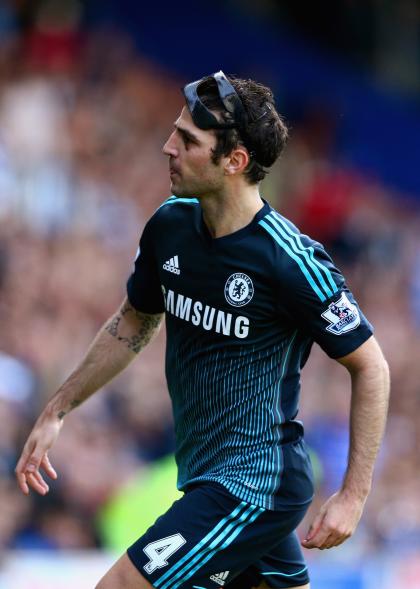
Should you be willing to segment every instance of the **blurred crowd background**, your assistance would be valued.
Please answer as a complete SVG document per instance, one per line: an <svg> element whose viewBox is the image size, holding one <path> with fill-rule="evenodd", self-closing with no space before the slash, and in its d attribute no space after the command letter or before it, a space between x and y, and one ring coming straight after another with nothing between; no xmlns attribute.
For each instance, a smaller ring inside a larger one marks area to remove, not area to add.
<svg viewBox="0 0 420 589"><path fill-rule="evenodd" d="M29 430L46 401L80 359L97 330L122 300L142 226L169 193L167 161L160 151L182 103L179 87L185 82L189 56L184 55L185 69L165 68L159 55L155 62L129 28L94 19L85 3L38 1L0 3L0 491L0 549L31 549L108 548L112 543L101 522L101 514L125 484L173 452L172 416L163 373L164 333L124 373L67 419L51 458L60 474L47 499L18 494L12 473ZM239 61L235 73L254 76L273 85L278 107L291 127L291 140L284 155L262 186L262 194L278 209L329 249L375 329L390 365L393 384L389 422L377 469L374 487L356 537L343 550L367 555L391 548L402 553L420 549L420 361L420 193L386 181L379 172L356 165L340 147L345 141L339 113L319 98L296 101L264 65L256 69L254 56L251 72ZM290 9L276 10L273 2L260 3L261 18L278 19L316 45L320 38L341 59L406 102L416 125L420 116L420 10L416 2L401 2L398 51L388 52L385 17L380 19L383 35L369 45L367 32L359 31L360 43L335 32L335 42L319 29L309 31ZM317 494L313 510L339 486L345 467L348 444L349 381L344 370L315 347L304 373L300 417L304 422L317 476ZM352 2L343 2L342 29L361 18ZM404 152L411 139L394 147L402 160L413 156ZM368 2L370 19L360 21L373 26L376 2ZM242 18L254 18L253 8L244 3ZM231 15L239 11L239 2L226 2ZM386 140L386 134L376 138L379 150ZM391 115L383 125L393 127ZM227 46L228 64L234 62Z"/></svg>

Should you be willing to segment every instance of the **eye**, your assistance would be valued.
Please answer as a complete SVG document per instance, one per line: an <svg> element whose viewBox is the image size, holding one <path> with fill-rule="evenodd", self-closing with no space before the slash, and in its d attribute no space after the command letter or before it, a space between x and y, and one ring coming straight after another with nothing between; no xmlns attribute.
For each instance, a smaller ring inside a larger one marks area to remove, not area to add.
<svg viewBox="0 0 420 589"><path fill-rule="evenodd" d="M182 133L181 135L182 139L183 142L186 149L187 149L191 146L193 142L192 141L189 137L188 135Z"/></svg>
<svg viewBox="0 0 420 589"><path fill-rule="evenodd" d="M184 145L186 150L188 150L192 144L193 145L195 143L193 139L186 133L182 130L178 129L178 132Z"/></svg>

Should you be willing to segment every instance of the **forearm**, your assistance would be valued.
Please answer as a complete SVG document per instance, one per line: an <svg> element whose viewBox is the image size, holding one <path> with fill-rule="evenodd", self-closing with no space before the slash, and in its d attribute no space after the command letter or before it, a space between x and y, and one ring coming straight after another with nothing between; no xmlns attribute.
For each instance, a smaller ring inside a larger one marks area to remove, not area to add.
<svg viewBox="0 0 420 589"><path fill-rule="evenodd" d="M362 369L351 372L352 384L352 390L350 420L350 446L347 470L344 479L342 489L352 495L365 499L370 491L375 461L384 432L388 407L389 391L389 373L387 365L380 353L372 363Z"/></svg>
<svg viewBox="0 0 420 589"><path fill-rule="evenodd" d="M118 374L129 364L136 354L123 345L110 335L104 325L93 341L85 357L59 389L46 406L45 413L51 416L62 418L103 386Z"/></svg>
<svg viewBox="0 0 420 589"><path fill-rule="evenodd" d="M147 344L157 331L161 321L161 315L148 315L137 312L126 300L121 307L105 324L94 339L81 363L58 390L48 403L42 415L61 419L73 409L110 381L126 367Z"/></svg>
<svg viewBox="0 0 420 589"><path fill-rule="evenodd" d="M317 548L324 549L339 545L353 534L361 517L366 499L371 487L374 464L384 432L389 398L389 377L388 366L373 335L353 352L337 360L350 372L352 383L352 393L350 417L350 449L347 469L341 489L330 497L321 507L314 519L302 544L307 548Z"/></svg>

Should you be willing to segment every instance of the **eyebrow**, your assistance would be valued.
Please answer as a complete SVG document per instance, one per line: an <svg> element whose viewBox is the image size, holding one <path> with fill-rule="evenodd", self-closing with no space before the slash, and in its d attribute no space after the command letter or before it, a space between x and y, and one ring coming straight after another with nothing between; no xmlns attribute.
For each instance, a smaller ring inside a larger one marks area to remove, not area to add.
<svg viewBox="0 0 420 589"><path fill-rule="evenodd" d="M200 141L196 135L184 128L179 126L177 123L174 123L174 126L177 131L182 135L192 141L198 144L200 143Z"/></svg>

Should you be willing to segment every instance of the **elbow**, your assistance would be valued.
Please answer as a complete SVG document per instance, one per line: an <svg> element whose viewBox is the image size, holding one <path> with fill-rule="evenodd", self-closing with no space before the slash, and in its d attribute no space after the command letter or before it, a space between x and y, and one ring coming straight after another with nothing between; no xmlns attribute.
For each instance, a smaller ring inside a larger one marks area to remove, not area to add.
<svg viewBox="0 0 420 589"><path fill-rule="evenodd" d="M359 373L357 378L362 378L366 385L366 390L373 392L376 391L376 393L382 400L385 405L388 405L390 393L390 371L388 363L381 353L381 355L377 359L367 366Z"/></svg>
<svg viewBox="0 0 420 589"><path fill-rule="evenodd" d="M390 370L388 362L383 357L382 368L382 372L385 386L384 387L387 393L387 397L389 398L390 392Z"/></svg>
<svg viewBox="0 0 420 589"><path fill-rule="evenodd" d="M376 356L375 360L373 363L373 368L378 375L381 375L385 385L388 384L389 386L390 378L390 370L389 365L382 352L378 346L378 352L379 352Z"/></svg>
<svg viewBox="0 0 420 589"><path fill-rule="evenodd" d="M385 385L389 383L390 377L390 372L389 365L387 361L381 352L375 358L364 367L365 372L372 377L381 378Z"/></svg>

